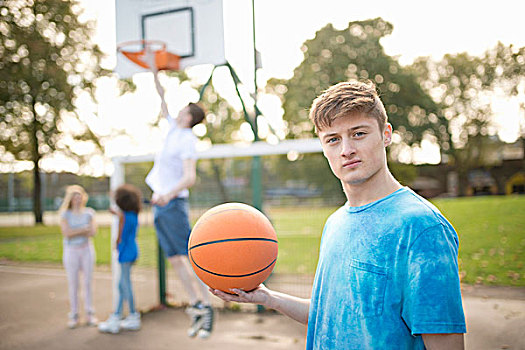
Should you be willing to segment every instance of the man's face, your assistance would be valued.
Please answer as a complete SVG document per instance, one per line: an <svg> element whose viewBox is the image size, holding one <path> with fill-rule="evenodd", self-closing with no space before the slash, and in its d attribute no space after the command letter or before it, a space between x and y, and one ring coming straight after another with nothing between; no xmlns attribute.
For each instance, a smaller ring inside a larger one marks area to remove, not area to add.
<svg viewBox="0 0 525 350"><path fill-rule="evenodd" d="M179 127L189 127L191 120L192 117L190 111L190 107L188 106L184 107L186 108L181 109L179 113L177 118L177 122Z"/></svg>
<svg viewBox="0 0 525 350"><path fill-rule="evenodd" d="M353 114L353 115L341 117L333 121L331 126L325 128L318 133L322 146L324 155L327 159L333 172L344 184L355 185L363 183L371 179L377 174L386 169L386 156L385 147L389 145L391 141L392 129L389 123L381 133L378 123L374 118L368 117L362 114Z"/></svg>

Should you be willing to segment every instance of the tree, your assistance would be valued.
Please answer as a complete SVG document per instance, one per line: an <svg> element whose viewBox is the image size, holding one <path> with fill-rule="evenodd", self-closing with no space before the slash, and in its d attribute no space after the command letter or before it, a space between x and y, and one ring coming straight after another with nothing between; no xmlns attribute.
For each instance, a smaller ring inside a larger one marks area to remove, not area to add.
<svg viewBox="0 0 525 350"><path fill-rule="evenodd" d="M40 168L41 160L58 152L78 160L83 161L82 156L71 147L74 141L85 142L100 147L97 138L79 117L76 111L75 101L83 93L88 93L93 97L96 78L109 73L100 67L102 52L91 40L94 29L94 23L80 21L81 8L77 1L49 0L5 0L0 2L0 29L1 35L0 56L0 128L1 152L18 161L31 161L33 165L33 210L36 223L42 223ZM65 138L67 120L75 120L77 124L70 141Z"/></svg>
<svg viewBox="0 0 525 350"><path fill-rule="evenodd" d="M499 91L507 96L521 94L525 94L525 48L517 49L500 43L495 47L488 50L480 57L472 56L466 53L444 55L442 60L435 62L427 58L418 58L410 68L418 78L419 83L433 98L440 105L444 115L450 123L451 142L442 144L442 151L450 157L450 162L455 168L458 173L460 195L466 194L468 172L473 168L491 166L490 161L487 155L497 144L492 105L492 98Z"/></svg>
<svg viewBox="0 0 525 350"><path fill-rule="evenodd" d="M288 138L313 137L313 126L308 120L308 110L314 98L331 85L343 81L354 79L375 81L390 120L403 143L410 146L419 144L425 136L432 137L440 145L448 141L448 122L439 112L439 107L421 87L412 73L401 66L396 59L385 54L380 39L391 33L394 26L380 18L370 20L350 22L346 29L336 30L330 24L317 32L315 38L303 44L304 60L295 70L292 78L286 81L274 79L270 81L268 90L281 97L285 113L283 117L288 122Z"/></svg>

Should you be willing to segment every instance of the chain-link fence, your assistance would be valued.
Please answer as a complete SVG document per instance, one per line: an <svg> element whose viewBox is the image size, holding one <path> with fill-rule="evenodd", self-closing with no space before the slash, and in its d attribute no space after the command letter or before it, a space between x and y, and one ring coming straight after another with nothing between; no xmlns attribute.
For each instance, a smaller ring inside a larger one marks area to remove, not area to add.
<svg viewBox="0 0 525 350"><path fill-rule="evenodd" d="M275 226L279 241L279 258L273 274L268 283L279 283L280 289L305 297L310 292L309 288L317 261L319 242L324 221L344 200L339 181L332 175L322 154L315 153L295 156L279 155L261 156L261 164L263 210ZM252 205L253 192L252 179L252 157L232 158L200 159L197 163L197 182L190 190L190 219L193 223L209 208L225 202L240 202ZM59 219L56 211L60 204L66 187L71 184L81 184L91 197L88 206L96 209L99 233L95 240L98 264L110 264L110 227L113 217L107 211L110 201L110 180L106 178L96 178L80 177L73 174L47 174L42 177L45 215L44 222L48 225L58 225ZM12 226L32 225L32 174L28 172L16 174L2 174L0 180L1 195L0 200L0 220L5 222L9 217ZM157 245L153 224L152 208L145 203L140 216L139 248L141 252L139 266L156 268L158 257ZM145 183L145 178L152 166L152 162L123 164L124 182L137 186L145 199L151 198L151 191ZM46 249L51 249L50 258L59 262L61 251L61 239L58 230L53 237L41 237L37 239L53 239Z"/></svg>
<svg viewBox="0 0 525 350"><path fill-rule="evenodd" d="M41 182L41 188L42 208L44 212L44 223L49 224L58 224L57 211L61 203L64 196L66 187L75 184L80 185L85 188L89 195L88 206L97 210L106 210L109 206L109 197L108 193L109 185L109 177L98 177L80 176L70 173L47 173L43 172L40 174ZM32 213L33 207L33 173L30 171L15 173L0 173L0 225L5 226L11 226L30 225L34 224L34 218Z"/></svg>
<svg viewBox="0 0 525 350"><path fill-rule="evenodd" d="M279 242L279 258L273 273L267 284L279 284L278 289L301 296L307 296L310 292L311 283L317 262L319 242L325 220L345 200L341 190L339 181L333 176L322 154L306 154L291 162L286 155L262 156L262 185L263 211L269 218L277 231ZM254 187L251 181L252 157L239 158L202 159L197 162L197 182L190 190L190 219L193 223L207 210L216 205L227 202L240 202L252 205ZM140 188L145 198L150 198L152 192L145 183L145 178L152 166L152 162L124 164L124 182L133 184ZM147 255L157 253L150 243L141 248L145 260L154 261L155 257ZM152 225L151 207L145 206L144 211L143 225Z"/></svg>

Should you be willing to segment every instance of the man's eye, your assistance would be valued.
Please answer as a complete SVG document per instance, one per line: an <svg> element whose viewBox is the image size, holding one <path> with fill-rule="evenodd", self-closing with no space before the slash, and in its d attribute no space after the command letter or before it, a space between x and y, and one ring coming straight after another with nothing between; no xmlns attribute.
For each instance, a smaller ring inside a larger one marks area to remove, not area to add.
<svg viewBox="0 0 525 350"><path fill-rule="evenodd" d="M332 138L327 139L326 143L332 143L337 141L337 138L336 137L332 137Z"/></svg>
<svg viewBox="0 0 525 350"><path fill-rule="evenodd" d="M359 131L354 133L354 137L361 137L367 134L366 133L366 132Z"/></svg>

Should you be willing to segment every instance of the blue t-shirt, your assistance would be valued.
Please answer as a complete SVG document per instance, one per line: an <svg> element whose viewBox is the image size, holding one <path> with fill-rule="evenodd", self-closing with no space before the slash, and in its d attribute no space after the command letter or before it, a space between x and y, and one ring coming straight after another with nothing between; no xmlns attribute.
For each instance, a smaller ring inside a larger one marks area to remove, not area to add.
<svg viewBox="0 0 525 350"><path fill-rule="evenodd" d="M319 260L313 286L307 333L307 349L425 349L421 333L465 333L466 329L461 297L458 267L458 237L453 227L432 204L405 187L379 200L360 207L343 206L330 216L326 223L321 241Z"/></svg>
<svg viewBox="0 0 525 350"><path fill-rule="evenodd" d="M118 258L119 263L129 262L133 262L137 260L139 251L138 250L138 246L136 242L136 237L138 226L138 217L137 213L129 211L124 211L124 223L121 235L121 241L117 247L119 253Z"/></svg>

